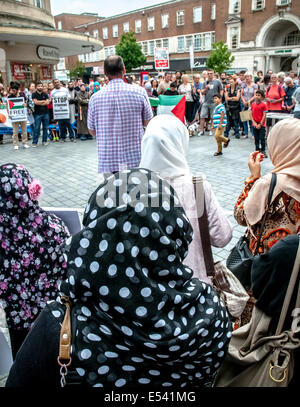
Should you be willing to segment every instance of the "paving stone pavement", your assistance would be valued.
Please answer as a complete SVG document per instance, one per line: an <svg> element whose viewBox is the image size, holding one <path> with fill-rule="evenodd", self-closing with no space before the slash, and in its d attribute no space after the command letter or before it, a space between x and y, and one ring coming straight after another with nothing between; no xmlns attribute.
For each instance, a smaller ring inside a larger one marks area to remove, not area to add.
<svg viewBox="0 0 300 407"><path fill-rule="evenodd" d="M79 141L75 144L68 141L64 143L51 143L47 146L40 145L36 148L24 149L20 146L18 150L14 150L10 140L6 136L4 145L0 145L0 164L9 163L16 163L24 165L34 177L41 181L44 189L40 202L41 206L48 207L68 207L83 208L91 194L99 183L97 172L97 153L95 140ZM233 237L230 243L224 248L213 248L214 260L224 261L228 257L229 251L237 242L239 238L244 232L245 228L238 225L232 214L234 205L244 185L244 178L249 175L248 164L248 156L254 149L253 139L232 139L228 148L223 150L223 156L214 157L213 154L216 150L216 142L213 136L204 135L199 137L195 136L190 139L190 147L188 157L188 161L193 174L203 172L209 181L218 200L233 226ZM269 158L262 163L262 174L267 173L273 167ZM0 387L4 386L6 377L0 377ZM0 327L5 328L3 319L0 323Z"/></svg>
<svg viewBox="0 0 300 407"><path fill-rule="evenodd" d="M14 150L9 139L5 138L5 144L0 146L0 164L11 162L16 162L25 166L33 176L41 181L44 188L44 192L40 201L41 206L70 207L83 208L91 194L98 184L96 140L79 141L72 143L68 140L64 143L56 143L52 142L47 146L40 145L36 148L24 149L21 145L18 150ZM244 178L249 175L248 164L248 156L254 149L254 141L250 139L238 139L232 138L228 148L223 150L223 155L215 157L213 155L217 147L214 137L206 135L198 137L191 137L188 157L188 161L193 174L203 172L209 181L218 200L233 226L233 239L225 248L213 248L214 260L224 260L228 257L229 251L236 243L246 228L237 224L232 214L234 205L244 185ZM269 158L262 163L262 174L267 173L273 167Z"/></svg>

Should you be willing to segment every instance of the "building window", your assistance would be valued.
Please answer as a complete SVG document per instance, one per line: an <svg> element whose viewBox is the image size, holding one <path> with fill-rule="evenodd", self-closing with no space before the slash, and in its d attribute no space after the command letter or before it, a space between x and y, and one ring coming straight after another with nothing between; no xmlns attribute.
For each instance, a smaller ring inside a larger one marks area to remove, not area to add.
<svg viewBox="0 0 300 407"><path fill-rule="evenodd" d="M287 5L291 3L291 0L276 0L276 5L279 6L283 6Z"/></svg>
<svg viewBox="0 0 300 407"><path fill-rule="evenodd" d="M202 22L202 7L197 7L193 8L193 22L195 23Z"/></svg>
<svg viewBox="0 0 300 407"><path fill-rule="evenodd" d="M115 48L113 47L105 47L104 50L105 54L105 58L110 55L114 55L115 53Z"/></svg>
<svg viewBox="0 0 300 407"><path fill-rule="evenodd" d="M214 20L216 19L216 4L212 4L211 9L211 19Z"/></svg>
<svg viewBox="0 0 300 407"><path fill-rule="evenodd" d="M99 31L97 30L93 30L93 34L94 38L97 38L98 40L99 36Z"/></svg>
<svg viewBox="0 0 300 407"><path fill-rule="evenodd" d="M58 30L62 30L62 23L63 22L59 21L58 20L57 25Z"/></svg>
<svg viewBox="0 0 300 407"><path fill-rule="evenodd" d="M113 25L112 30L114 39L116 37L118 37L118 25Z"/></svg>
<svg viewBox="0 0 300 407"><path fill-rule="evenodd" d="M261 10L265 8L265 0L252 0L252 10L255 11Z"/></svg>
<svg viewBox="0 0 300 407"><path fill-rule="evenodd" d="M157 48L161 48L162 46L162 41L163 40L159 39L155 41L155 47Z"/></svg>
<svg viewBox="0 0 300 407"><path fill-rule="evenodd" d="M148 31L153 31L155 27L155 18L153 17L149 17L148 20Z"/></svg>
<svg viewBox="0 0 300 407"><path fill-rule="evenodd" d="M154 47L155 43L152 39L150 42L149 40L149 55L153 56L154 54Z"/></svg>
<svg viewBox="0 0 300 407"><path fill-rule="evenodd" d="M141 20L135 20L135 33L141 33Z"/></svg>
<svg viewBox="0 0 300 407"><path fill-rule="evenodd" d="M184 38L182 35L181 37L177 37L178 44L177 45L177 50L178 54L180 52L184 52Z"/></svg>
<svg viewBox="0 0 300 407"><path fill-rule="evenodd" d="M145 56L146 55L147 57L148 53L148 44L146 41L142 43L142 50Z"/></svg>
<svg viewBox="0 0 300 407"><path fill-rule="evenodd" d="M239 28L237 27L232 27L230 31L231 37L231 48L234 49L238 48L239 44Z"/></svg>
<svg viewBox="0 0 300 407"><path fill-rule="evenodd" d="M162 17L162 28L168 28L169 24L168 25L169 18L169 14L164 14L160 17Z"/></svg>
<svg viewBox="0 0 300 407"><path fill-rule="evenodd" d="M123 23L123 31L124 33L128 33L129 31L129 22L125 22L127 23Z"/></svg>
<svg viewBox="0 0 300 407"><path fill-rule="evenodd" d="M178 27L180 25L184 25L184 12L182 9L181 11L177 11L176 16L177 14L177 23Z"/></svg>
<svg viewBox="0 0 300 407"><path fill-rule="evenodd" d="M167 38L165 39L163 39L163 47L165 48L169 48L169 39Z"/></svg>
<svg viewBox="0 0 300 407"><path fill-rule="evenodd" d="M295 45L299 45L300 43L300 31L298 30L296 30L291 32L285 37L283 45L286 46Z"/></svg>
<svg viewBox="0 0 300 407"><path fill-rule="evenodd" d="M40 8L44 8L44 0L35 0L34 3L36 7Z"/></svg>
<svg viewBox="0 0 300 407"><path fill-rule="evenodd" d="M193 46L193 36L186 36L185 39L185 48L186 52L189 52L189 49L192 44Z"/></svg>
<svg viewBox="0 0 300 407"><path fill-rule="evenodd" d="M109 28L105 27L102 29L103 35L103 39L108 39L108 29Z"/></svg>
<svg viewBox="0 0 300 407"><path fill-rule="evenodd" d="M230 6L229 13L231 14L235 14L240 13L241 9L241 0L230 0Z"/></svg>

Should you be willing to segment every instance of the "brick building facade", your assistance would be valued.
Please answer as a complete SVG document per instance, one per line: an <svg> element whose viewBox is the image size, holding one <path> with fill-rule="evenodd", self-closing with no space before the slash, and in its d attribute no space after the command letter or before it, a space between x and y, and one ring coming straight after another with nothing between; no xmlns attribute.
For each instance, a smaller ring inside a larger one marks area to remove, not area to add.
<svg viewBox="0 0 300 407"><path fill-rule="evenodd" d="M95 16L90 16L84 21L78 21L77 16L62 14L54 18L58 27L64 24L70 29L99 38L103 41L104 47L101 51L89 53L78 57L86 66L95 68L98 73L103 73L103 62L106 56L115 53L114 47L120 40L122 34L130 30L135 31L135 36L147 58L146 70L154 71L153 56L154 47L168 47L170 55L170 67L172 71L181 70L190 71L189 46L194 45L195 64L194 69L203 70L213 42L224 40L235 57L233 68L246 68L251 71L272 69L276 71L292 69L298 70L298 64L300 52L300 0L176 0L106 18Z"/></svg>

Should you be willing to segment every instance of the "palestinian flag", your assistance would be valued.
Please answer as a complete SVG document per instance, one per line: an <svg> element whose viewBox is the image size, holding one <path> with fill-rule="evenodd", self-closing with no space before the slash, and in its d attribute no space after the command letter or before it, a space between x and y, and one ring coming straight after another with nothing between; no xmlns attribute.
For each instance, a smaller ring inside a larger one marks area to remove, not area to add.
<svg viewBox="0 0 300 407"><path fill-rule="evenodd" d="M171 96L163 95L159 95L159 103L158 107L157 114L173 114L178 118L185 124L185 113L186 99L185 95L179 95Z"/></svg>
<svg viewBox="0 0 300 407"><path fill-rule="evenodd" d="M24 109L23 102L24 104L24 98L20 97L22 98L13 98L13 100L8 99L8 104L9 110L20 109Z"/></svg>

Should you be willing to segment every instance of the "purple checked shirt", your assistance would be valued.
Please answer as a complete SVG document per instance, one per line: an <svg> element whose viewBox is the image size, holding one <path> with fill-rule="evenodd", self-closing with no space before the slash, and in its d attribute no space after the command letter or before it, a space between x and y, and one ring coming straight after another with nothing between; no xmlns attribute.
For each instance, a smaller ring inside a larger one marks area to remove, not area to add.
<svg viewBox="0 0 300 407"><path fill-rule="evenodd" d="M143 125L143 121L150 120L153 116L148 97L144 88L128 84L121 79L114 79L109 82L107 86L92 96L89 103L88 116L88 129L96 131L96 135L98 154L98 173L111 172L138 167L141 159L141 140L144 133Z"/></svg>

